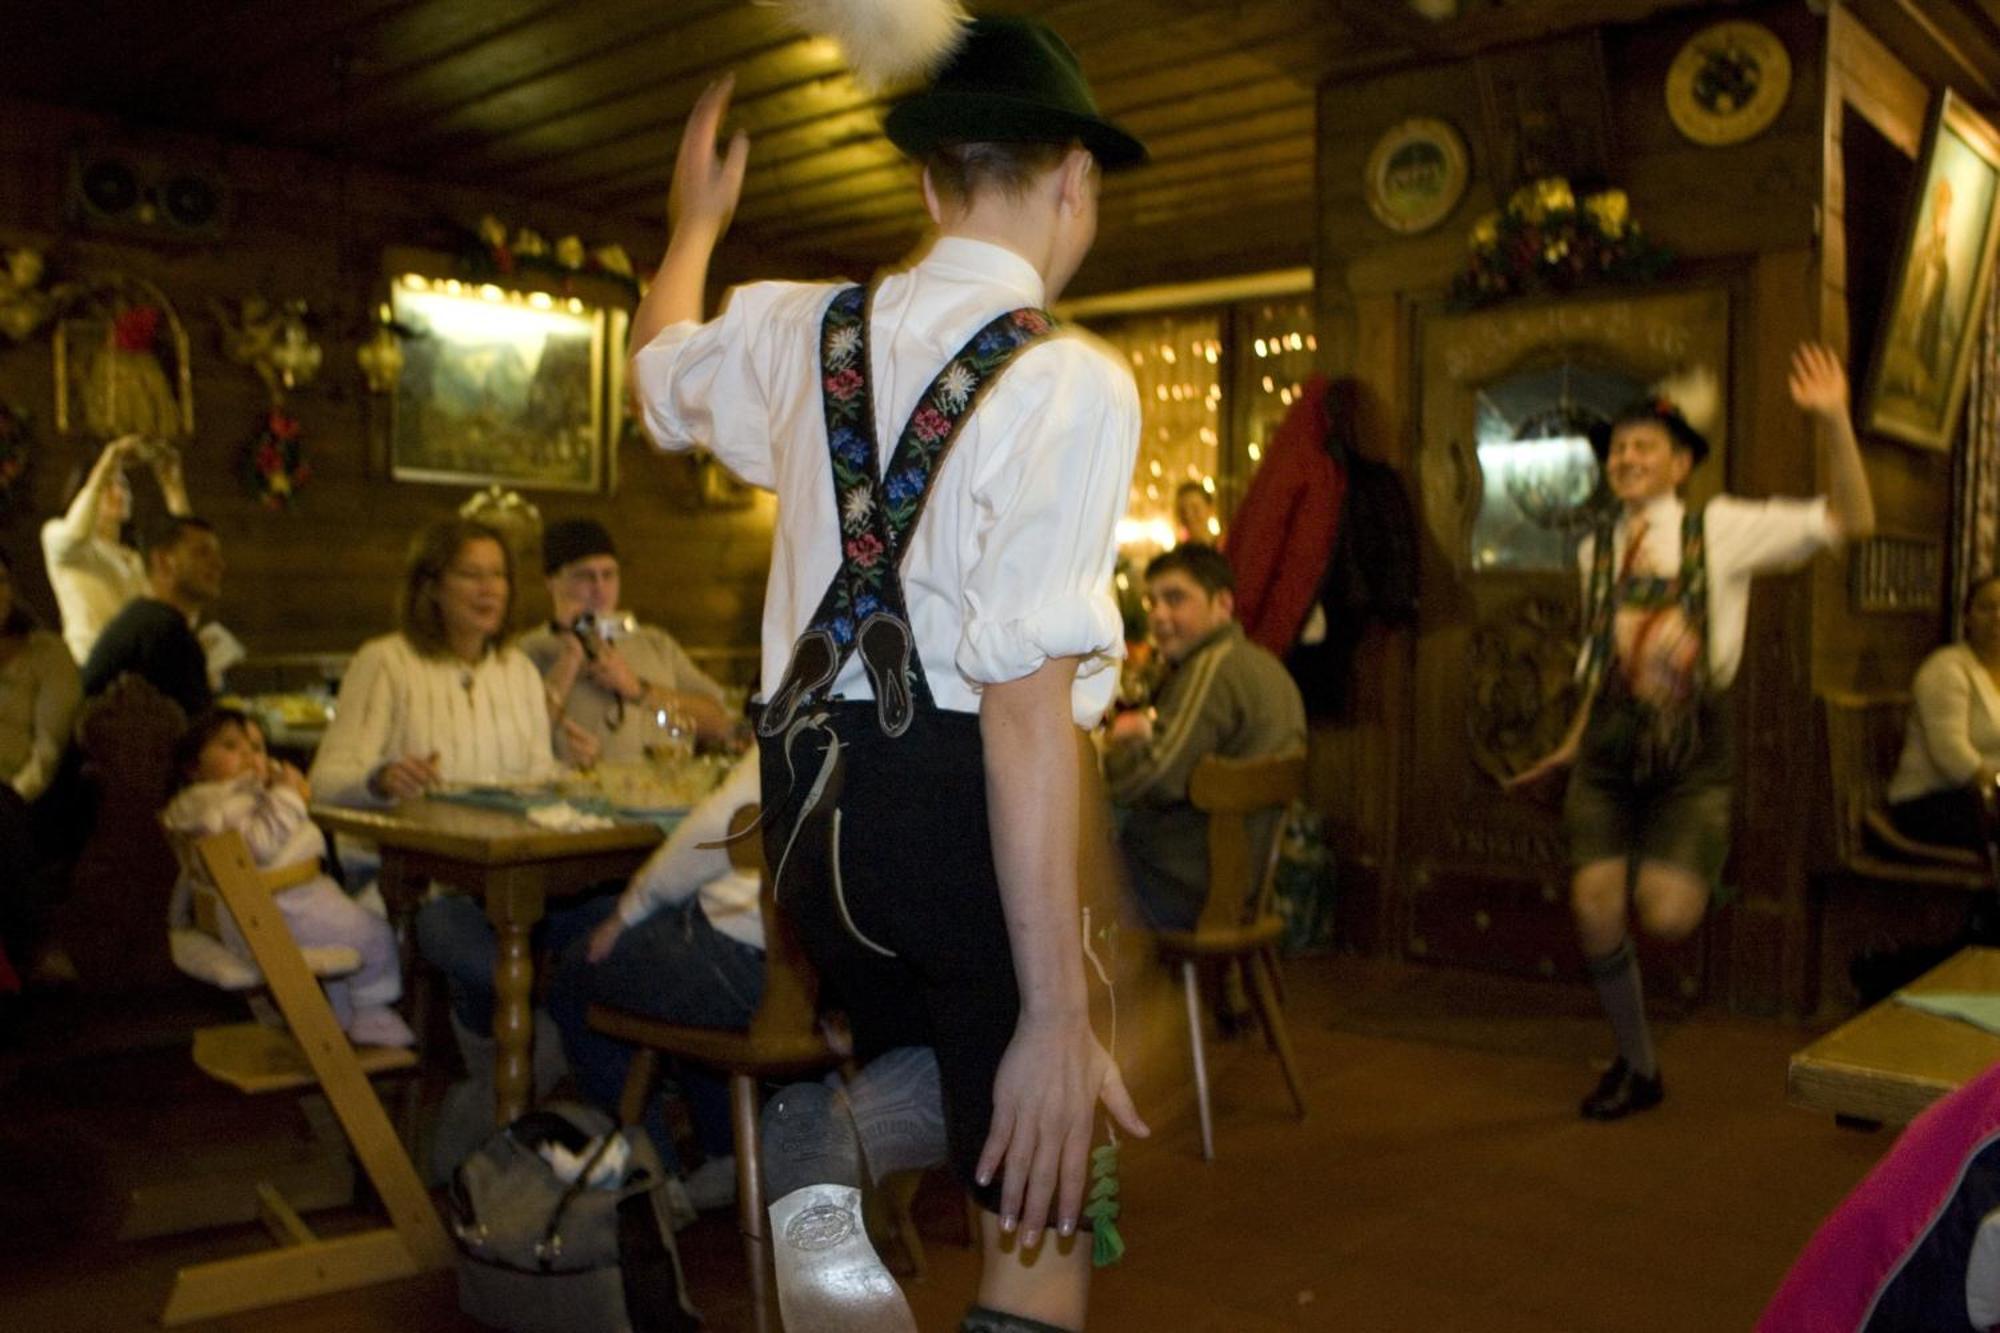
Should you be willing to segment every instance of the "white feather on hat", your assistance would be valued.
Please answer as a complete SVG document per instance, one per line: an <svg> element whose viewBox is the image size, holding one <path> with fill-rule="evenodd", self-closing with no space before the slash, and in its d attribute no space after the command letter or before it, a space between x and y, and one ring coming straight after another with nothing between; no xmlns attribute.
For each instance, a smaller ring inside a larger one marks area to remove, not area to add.
<svg viewBox="0 0 2000 1333"><path fill-rule="evenodd" d="M1714 371L1705 365L1695 365L1675 372L1653 385L1651 393L1672 404L1692 428L1704 434L1711 433L1719 422L1721 402L1719 381Z"/></svg>
<svg viewBox="0 0 2000 1333"><path fill-rule="evenodd" d="M958 45L970 17L958 0L757 0L780 9L784 22L800 32L833 40L858 82L874 92L913 79L929 78Z"/></svg>

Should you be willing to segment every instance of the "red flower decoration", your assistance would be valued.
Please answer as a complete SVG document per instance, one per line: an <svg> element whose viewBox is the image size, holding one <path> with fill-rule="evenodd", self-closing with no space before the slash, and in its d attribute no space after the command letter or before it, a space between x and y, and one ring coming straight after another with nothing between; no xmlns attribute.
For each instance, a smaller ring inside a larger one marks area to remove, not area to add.
<svg viewBox="0 0 2000 1333"><path fill-rule="evenodd" d="M926 443L932 442L946 434L950 428L950 421L934 407L926 406L916 414L912 421L913 430L919 439Z"/></svg>
<svg viewBox="0 0 2000 1333"><path fill-rule="evenodd" d="M883 550L883 545L878 536L871 532L851 539L846 543L845 552L849 559L862 569L872 568L879 559Z"/></svg>
<svg viewBox="0 0 2000 1333"><path fill-rule="evenodd" d="M269 414L268 429L273 436L280 440L289 440L297 438L300 432L300 426L298 421L278 410L274 410Z"/></svg>
<svg viewBox="0 0 2000 1333"><path fill-rule="evenodd" d="M858 369L850 368L827 377L825 381L826 391L838 400L844 401L852 397L861 387L862 377Z"/></svg>
<svg viewBox="0 0 2000 1333"><path fill-rule="evenodd" d="M114 322L114 341L117 348L124 351L146 351L151 349L155 340L161 316L157 308L140 306L125 309L116 316Z"/></svg>

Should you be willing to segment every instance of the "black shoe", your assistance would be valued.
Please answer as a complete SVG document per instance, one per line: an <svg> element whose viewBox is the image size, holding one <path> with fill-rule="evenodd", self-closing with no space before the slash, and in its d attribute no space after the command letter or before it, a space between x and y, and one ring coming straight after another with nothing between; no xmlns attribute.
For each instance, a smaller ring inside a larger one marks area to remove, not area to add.
<svg viewBox="0 0 2000 1333"><path fill-rule="evenodd" d="M864 1186L860 1142L851 1114L833 1091L818 1083L797 1083L780 1090L765 1107L761 1118L760 1139L767 1200L775 1201L798 1189L813 1185Z"/></svg>
<svg viewBox="0 0 2000 1333"><path fill-rule="evenodd" d="M1593 1092L1582 1101L1579 1112L1583 1118L1604 1121L1613 1121L1657 1106L1664 1098L1663 1080L1658 1073L1651 1077L1639 1076L1621 1056L1604 1075Z"/></svg>

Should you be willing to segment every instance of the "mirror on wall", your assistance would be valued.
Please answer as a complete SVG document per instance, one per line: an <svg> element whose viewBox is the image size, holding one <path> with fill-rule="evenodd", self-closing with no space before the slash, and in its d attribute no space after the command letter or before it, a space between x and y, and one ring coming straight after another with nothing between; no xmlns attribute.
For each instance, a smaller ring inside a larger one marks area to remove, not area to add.
<svg viewBox="0 0 2000 1333"><path fill-rule="evenodd" d="M1629 375L1567 360L1512 372L1476 391L1476 449L1481 483L1480 504L1469 537L1468 566L1473 571L1549 571L1573 567L1577 541L1609 503L1587 433L1644 391L1644 385Z"/></svg>

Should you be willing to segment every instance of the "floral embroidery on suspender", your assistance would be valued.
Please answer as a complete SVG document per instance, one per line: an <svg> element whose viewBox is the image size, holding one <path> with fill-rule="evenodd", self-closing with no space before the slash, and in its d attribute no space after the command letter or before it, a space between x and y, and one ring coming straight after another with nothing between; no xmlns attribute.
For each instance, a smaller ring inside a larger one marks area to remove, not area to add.
<svg viewBox="0 0 2000 1333"><path fill-rule="evenodd" d="M822 701L843 664L882 619L890 624L879 648L862 652L872 676L883 672L916 703L930 705L930 694L909 628L899 569L910 535L921 516L934 477L983 391L1020 351L1054 330L1054 320L1043 311L1025 307L1000 316L981 329L934 377L900 435L886 467L878 478L867 333L869 290L856 285L836 294L824 317L820 339L822 399L840 530L842 564L801 637L763 725L779 730L802 703ZM907 721L907 706L896 714Z"/></svg>

